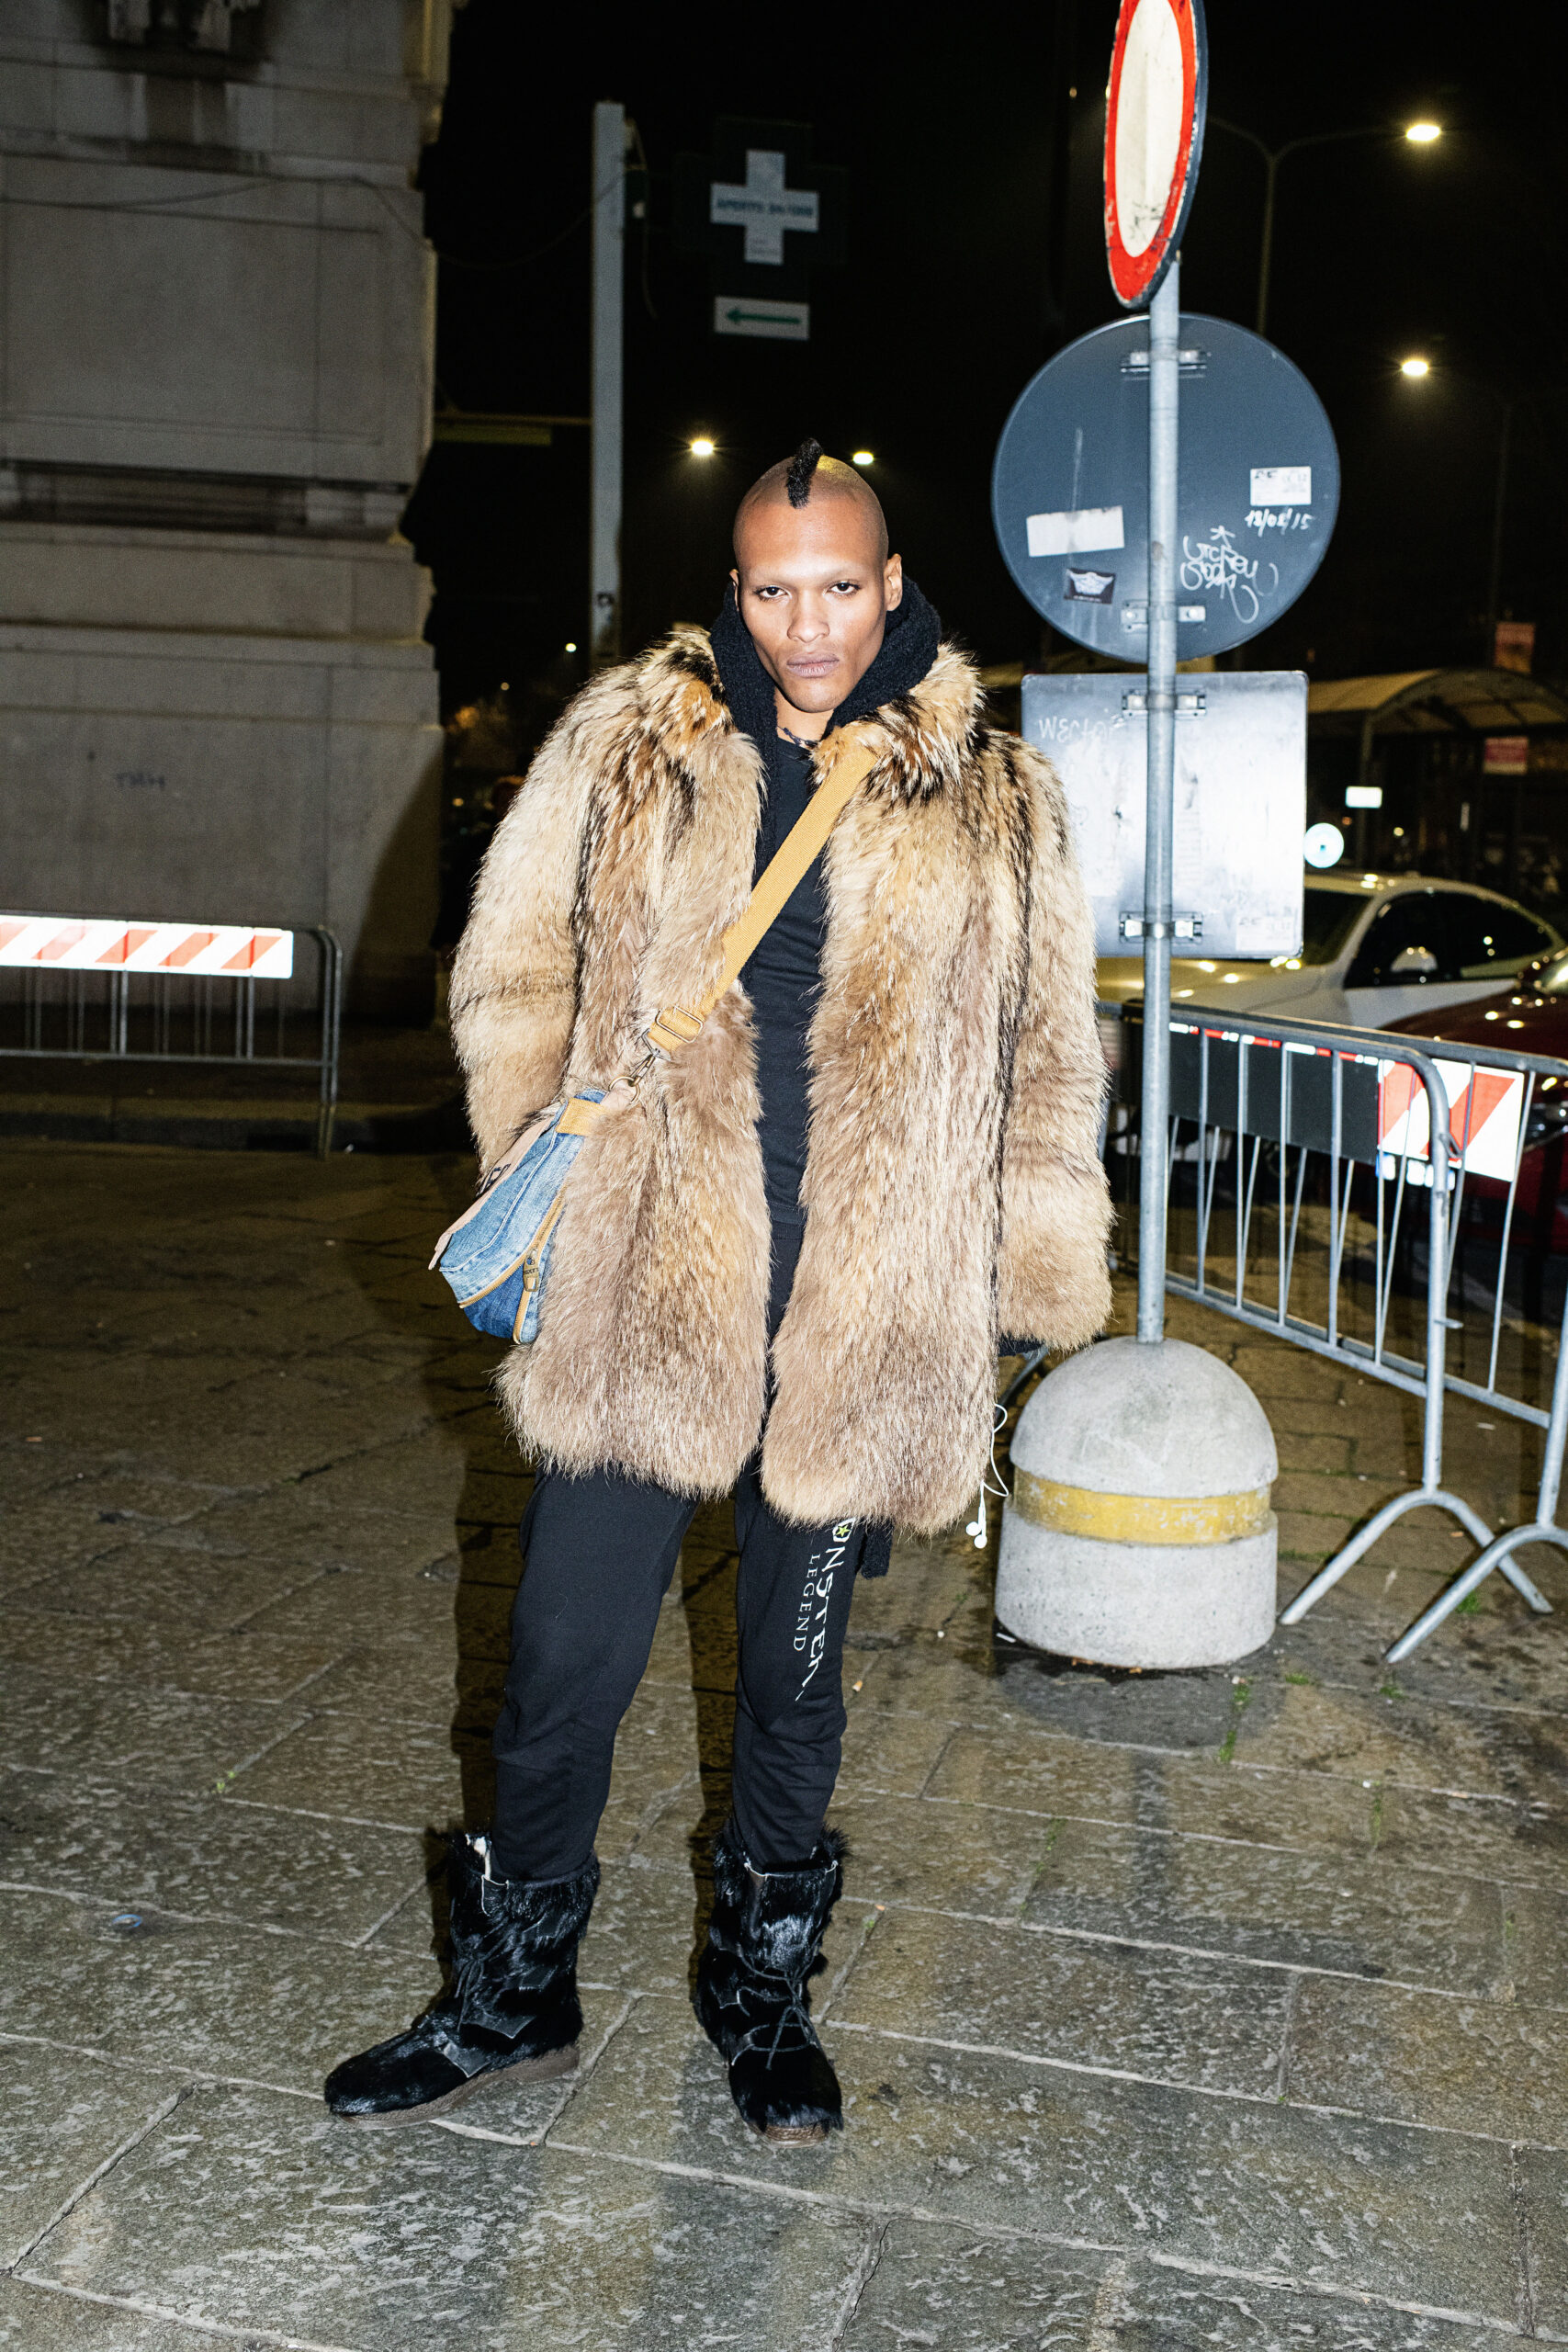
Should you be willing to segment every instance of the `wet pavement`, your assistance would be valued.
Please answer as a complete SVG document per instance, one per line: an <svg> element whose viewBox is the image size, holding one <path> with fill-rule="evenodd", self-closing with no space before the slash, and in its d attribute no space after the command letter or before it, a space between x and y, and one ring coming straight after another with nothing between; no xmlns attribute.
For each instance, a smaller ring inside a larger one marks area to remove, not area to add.
<svg viewBox="0 0 1568 2352"><path fill-rule="evenodd" d="M728 1506L699 1514L619 1748L598 1905L581 1959L588 2031L575 2078L494 2094L451 2121L369 2135L332 2121L318 2089L335 2060L406 2022L438 1985L431 1870L446 1825L480 1821L526 1476L487 1394L496 1347L469 1334L424 1261L470 1181L460 1158L304 1157L5 1142L0 1563L1 2344L39 2352L193 2352L201 2344L489 2352L722 2345L750 2352L1389 2352L1568 2336L1568 1679L1561 1619L1534 1622L1499 1581L1392 1674L1381 1652L1472 1551L1438 1513L1414 1513L1303 1624L1234 1668L1122 1680L1060 1671L993 1645L988 1557L964 1538L897 1547L891 1577L857 1594L840 1820L853 1848L818 2012L845 2086L847 2132L825 2150L770 2150L741 2126L685 1999L705 1894L703 1844L725 1809L734 1562ZM1193 1308L1171 1328L1234 1360L1265 1402L1279 1439L1282 1598L1417 1467L1413 1401ZM1496 1524L1523 1516L1536 1440L1460 1401L1450 1407L1449 1477ZM1538 1549L1524 1563L1565 1604L1568 1565Z"/></svg>

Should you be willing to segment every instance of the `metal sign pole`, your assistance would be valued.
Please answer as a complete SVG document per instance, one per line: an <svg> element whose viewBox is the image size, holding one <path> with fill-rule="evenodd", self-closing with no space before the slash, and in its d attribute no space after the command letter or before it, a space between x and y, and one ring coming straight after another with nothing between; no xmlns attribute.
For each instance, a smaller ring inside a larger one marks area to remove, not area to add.
<svg viewBox="0 0 1568 2352"><path fill-rule="evenodd" d="M1175 720L1176 715L1179 265L1173 259L1149 308L1149 464L1147 756L1144 923L1144 1016L1142 1069L1137 1339L1156 1345L1164 1336L1170 1055L1170 987Z"/></svg>
<svg viewBox="0 0 1568 2352"><path fill-rule="evenodd" d="M594 106L592 123L592 434L590 549L590 667L595 670L619 660L621 646L621 573L623 383L623 285L624 277L626 117L622 104L606 101Z"/></svg>

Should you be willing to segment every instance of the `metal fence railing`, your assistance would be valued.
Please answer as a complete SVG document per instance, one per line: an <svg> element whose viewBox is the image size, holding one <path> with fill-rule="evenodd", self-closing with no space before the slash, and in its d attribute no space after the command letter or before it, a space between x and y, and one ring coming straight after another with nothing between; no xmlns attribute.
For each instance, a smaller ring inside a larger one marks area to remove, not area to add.
<svg viewBox="0 0 1568 2352"><path fill-rule="evenodd" d="M108 921L0 913L0 1057L233 1069L316 1079L315 1150L322 1158L330 1152L337 1102L343 1001L343 951L332 932ZM313 986L295 974L293 946L299 937L313 941L317 958Z"/></svg>
<svg viewBox="0 0 1568 2352"><path fill-rule="evenodd" d="M1536 1611L1550 1606L1513 1555L1531 1541L1568 1546L1556 1517L1568 1420L1568 1299L1558 1232L1568 1238L1568 1202L1558 1207L1559 1175L1568 1128L1568 1064L1468 1044L1427 1045L1403 1036L1185 1006L1172 1021L1167 1290L1407 1392L1422 1402L1421 1481L1378 1510L1282 1612L1294 1623L1406 1512L1428 1505L1450 1511L1482 1547L1477 1556L1387 1653L1393 1661L1406 1656L1496 1567ZM1535 1518L1496 1536L1471 1502L1443 1483L1443 1407L1452 1392L1546 1432ZM1105 1141L1112 1168L1120 1158L1130 1196L1138 1163L1136 1059L1142 1027L1134 1007L1122 1023L1120 1080Z"/></svg>

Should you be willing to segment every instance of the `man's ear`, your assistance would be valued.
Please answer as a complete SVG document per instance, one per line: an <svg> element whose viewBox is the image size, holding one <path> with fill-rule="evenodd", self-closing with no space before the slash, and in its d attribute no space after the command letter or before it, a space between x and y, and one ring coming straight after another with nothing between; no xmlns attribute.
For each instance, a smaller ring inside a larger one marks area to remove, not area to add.
<svg viewBox="0 0 1568 2352"><path fill-rule="evenodd" d="M887 610L895 609L902 603L903 581L901 556L894 554L887 559L885 570L885 603Z"/></svg>
<svg viewBox="0 0 1568 2352"><path fill-rule="evenodd" d="M740 584L738 570L732 568L728 575L733 598L738 611L739 604Z"/></svg>

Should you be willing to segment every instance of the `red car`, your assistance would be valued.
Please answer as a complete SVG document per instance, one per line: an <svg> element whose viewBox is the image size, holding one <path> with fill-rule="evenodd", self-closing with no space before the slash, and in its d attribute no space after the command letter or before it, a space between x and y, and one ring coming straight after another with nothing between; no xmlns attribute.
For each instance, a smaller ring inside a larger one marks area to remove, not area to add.
<svg viewBox="0 0 1568 2352"><path fill-rule="evenodd" d="M1425 1040L1476 1043L1568 1061L1568 949L1561 949L1525 965L1510 987L1492 996L1459 1006L1436 1008L1431 1015L1415 1014L1386 1025L1392 1030ZM1568 1250L1568 1080L1547 1076L1537 1080L1526 1125L1515 1216L1517 1238ZM1472 1175L1465 1180L1467 1196L1502 1202L1507 1190L1502 1182ZM1554 1205L1550 1243L1539 1222L1539 1210L1543 1200Z"/></svg>

